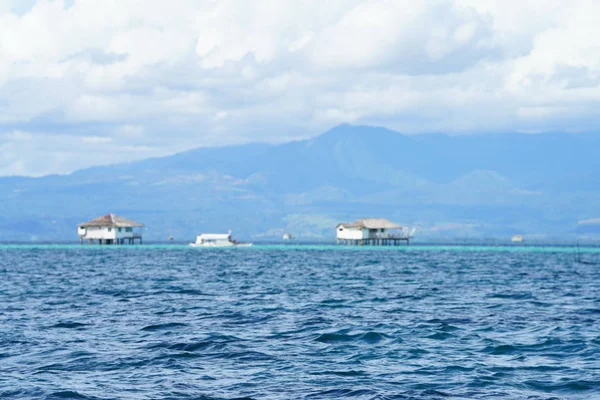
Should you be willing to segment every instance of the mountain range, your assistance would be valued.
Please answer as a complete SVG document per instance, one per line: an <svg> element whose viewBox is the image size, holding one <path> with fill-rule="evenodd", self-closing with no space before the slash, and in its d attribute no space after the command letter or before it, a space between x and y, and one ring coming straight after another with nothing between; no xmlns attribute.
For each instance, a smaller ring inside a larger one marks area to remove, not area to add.
<svg viewBox="0 0 600 400"><path fill-rule="evenodd" d="M281 144L253 144L214 148L200 148L166 157L85 169L66 175L52 175L39 178L19 177L0 177L0 241L23 240L77 240L76 224L110 212L144 223L146 227L145 238L162 241L171 235L180 240L191 240L199 232L224 232L231 228L236 237L258 240L278 239L285 231L307 240L334 239L336 223L367 217L384 217L404 225L417 227L417 237L430 239L459 238L507 238L514 234L523 234L527 238L600 238L600 135L593 133L505 133L458 136L439 134L404 135L384 128L365 126L340 125L315 138Z"/></svg>

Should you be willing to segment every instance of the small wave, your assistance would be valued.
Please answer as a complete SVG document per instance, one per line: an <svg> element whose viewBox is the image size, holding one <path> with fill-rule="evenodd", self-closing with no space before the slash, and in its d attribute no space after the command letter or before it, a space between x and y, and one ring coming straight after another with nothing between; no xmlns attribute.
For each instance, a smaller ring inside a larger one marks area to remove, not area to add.
<svg viewBox="0 0 600 400"><path fill-rule="evenodd" d="M392 308L394 309L389 309L382 311L385 312L387 314L395 314L393 315L404 313L413 314L417 314L421 313L417 310L405 308Z"/></svg>
<svg viewBox="0 0 600 400"><path fill-rule="evenodd" d="M46 400L71 399L75 399L90 400L97 399L96 397L92 397L86 396L75 391L65 390L67 391L63 391L55 392L51 394L46 397Z"/></svg>
<svg viewBox="0 0 600 400"><path fill-rule="evenodd" d="M375 297L371 299L371 302L376 303L385 303L389 301L390 300L386 297Z"/></svg>
<svg viewBox="0 0 600 400"><path fill-rule="evenodd" d="M349 371L328 371L316 372L312 374L315 375L332 375L346 377L347 377L363 376L367 374L363 371L351 370L347 370Z"/></svg>
<svg viewBox="0 0 600 400"><path fill-rule="evenodd" d="M537 307L548 308L553 307L553 304L541 301L535 300L531 301L529 303Z"/></svg>
<svg viewBox="0 0 600 400"><path fill-rule="evenodd" d="M276 317L273 315L263 315L265 316L257 317L244 317L244 316L237 318L230 318L227 322L228 325L236 326L237 325L248 325L267 322L268 321L273 319Z"/></svg>
<svg viewBox="0 0 600 400"><path fill-rule="evenodd" d="M334 333L325 333L325 334L318 335L320 336L316 339L316 341L324 343L328 343L349 342L355 340L355 336L346 334Z"/></svg>
<svg viewBox="0 0 600 400"><path fill-rule="evenodd" d="M588 308L581 310L580 313L585 314L600 314L600 308Z"/></svg>
<svg viewBox="0 0 600 400"><path fill-rule="evenodd" d="M444 397L451 397L451 395L445 392L443 392L439 390L431 389L427 389L429 390L426 390L421 394L427 398ZM436 396L434 397L431 396Z"/></svg>
<svg viewBox="0 0 600 400"><path fill-rule="evenodd" d="M586 348L586 344L583 342L566 342L557 338L547 338L539 343L527 344L501 344L487 347L482 351L495 355L512 354L545 353L552 352L574 354Z"/></svg>
<svg viewBox="0 0 600 400"><path fill-rule="evenodd" d="M155 359L168 360L187 359L191 359L201 357L201 354L196 353L192 352L179 352L181 353L176 353L166 354L158 357ZM198 368L200 367L195 367Z"/></svg>
<svg viewBox="0 0 600 400"><path fill-rule="evenodd" d="M439 331L427 336L425 336L425 338L435 340L444 340L455 337L452 333L444 331Z"/></svg>
<svg viewBox="0 0 600 400"><path fill-rule="evenodd" d="M420 300L425 298L429 296L428 294L424 293L422 294L401 294L391 298L391 300Z"/></svg>
<svg viewBox="0 0 600 400"><path fill-rule="evenodd" d="M335 333L325 333L318 336L315 340L322 343L339 343L356 341L360 341L368 343L376 343L388 338L386 335L378 332L368 332L360 334L350 334L339 332Z"/></svg>
<svg viewBox="0 0 600 400"><path fill-rule="evenodd" d="M166 323L164 324L149 325L141 329L141 331L157 331L170 329L184 327L188 326L187 324L183 323Z"/></svg>
<svg viewBox="0 0 600 400"><path fill-rule="evenodd" d="M511 345L503 344L501 345L493 346L489 346L484 349L484 352L494 355L499 355L512 354L519 351L516 346Z"/></svg>
<svg viewBox="0 0 600 400"><path fill-rule="evenodd" d="M74 322L62 322L48 327L51 329L82 329L90 325L90 324Z"/></svg>
<svg viewBox="0 0 600 400"><path fill-rule="evenodd" d="M485 297L495 299L510 299L517 300L534 299L535 297L529 292L514 292L512 293L495 293L489 294Z"/></svg>
<svg viewBox="0 0 600 400"><path fill-rule="evenodd" d="M324 325L328 324L331 322L330 320L320 316L318 317L313 317L303 321L302 325L305 326Z"/></svg>
<svg viewBox="0 0 600 400"><path fill-rule="evenodd" d="M218 358L233 359L241 361L267 361L272 360L276 358L268 354L257 351L243 351L241 352L220 353L215 357Z"/></svg>
<svg viewBox="0 0 600 400"><path fill-rule="evenodd" d="M449 326L452 324L470 324L473 322L472 319L468 318L453 318L441 319L436 318L428 320L424 321L427 323L434 324L440 324Z"/></svg>
<svg viewBox="0 0 600 400"><path fill-rule="evenodd" d="M42 390L38 388L22 388L18 389L13 389L2 391L0 391L0 399L5 399L12 398L16 399L27 398L35 399L42 398L43 394Z"/></svg>
<svg viewBox="0 0 600 400"><path fill-rule="evenodd" d="M170 292L172 294L177 294L193 296L213 296L196 289L177 289Z"/></svg>
<svg viewBox="0 0 600 400"><path fill-rule="evenodd" d="M422 329L426 329L431 330L432 328L431 326L425 325L430 323L433 324L439 324L437 325L439 326L435 327L435 331L448 333L458 331L463 329L450 324L449 323L438 320L430 320L430 321L426 321L426 324L421 324L417 326L417 328ZM432 321L436 321L434 322L430 322Z"/></svg>
<svg viewBox="0 0 600 400"><path fill-rule="evenodd" d="M193 352L197 351L221 349L226 345L222 342L211 340L207 340L205 341L194 342L188 343L164 343L154 344L147 347L147 348L152 349L163 349L179 351L188 352Z"/></svg>
<svg viewBox="0 0 600 400"><path fill-rule="evenodd" d="M444 372L451 373L459 372L460 373L464 373L473 371L476 369L473 367L467 367L459 365L451 365L444 368Z"/></svg>
<svg viewBox="0 0 600 400"><path fill-rule="evenodd" d="M255 400L254 398L248 397L237 397L233 398L225 397L217 397L206 395L202 395L199 397L194 397L194 400Z"/></svg>
<svg viewBox="0 0 600 400"><path fill-rule="evenodd" d="M321 307L332 308L349 308L350 306L347 300L343 299L326 299L328 300L324 300L319 303Z"/></svg>
<svg viewBox="0 0 600 400"><path fill-rule="evenodd" d="M305 398L309 399L316 398L332 399L336 398L349 397L356 397L358 398L368 396L373 397L378 394L372 390L364 389L359 389L355 390L349 389L331 389L329 390L319 391L308 394Z"/></svg>
<svg viewBox="0 0 600 400"><path fill-rule="evenodd" d="M597 382L586 381L584 380L573 381L557 384L553 382L549 382L536 380L525 381L526 385L534 389L538 390L542 390L547 392L566 391L570 392L574 391L578 392L583 391L588 391L599 388L600 384Z"/></svg>
<svg viewBox="0 0 600 400"><path fill-rule="evenodd" d="M381 333L377 332L368 332L359 336L359 340L369 343L376 343L381 341L387 338L387 336Z"/></svg>
<svg viewBox="0 0 600 400"><path fill-rule="evenodd" d="M54 363L46 365L45 365L38 367L34 373L34 374L49 373L53 373L59 371L64 371L68 369L65 365L58 363Z"/></svg>
<svg viewBox="0 0 600 400"><path fill-rule="evenodd" d="M420 348L413 348L408 350L408 355L407 359L419 359L423 358L423 356L428 354L431 353L427 350Z"/></svg>

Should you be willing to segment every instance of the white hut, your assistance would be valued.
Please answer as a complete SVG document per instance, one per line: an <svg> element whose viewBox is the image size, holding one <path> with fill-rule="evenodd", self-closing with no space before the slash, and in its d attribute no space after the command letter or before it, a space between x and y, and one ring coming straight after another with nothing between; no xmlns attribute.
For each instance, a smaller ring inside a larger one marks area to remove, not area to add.
<svg viewBox="0 0 600 400"><path fill-rule="evenodd" d="M145 225L114 214L108 214L78 225L78 232L81 244L86 240L92 245L96 239L99 244L123 244L128 243L133 245L137 239L142 245L142 234L141 229Z"/></svg>
<svg viewBox="0 0 600 400"><path fill-rule="evenodd" d="M400 225L383 218L364 218L351 223L341 223L336 226L337 244L380 245L396 245L403 241L408 243L410 235L407 230Z"/></svg>

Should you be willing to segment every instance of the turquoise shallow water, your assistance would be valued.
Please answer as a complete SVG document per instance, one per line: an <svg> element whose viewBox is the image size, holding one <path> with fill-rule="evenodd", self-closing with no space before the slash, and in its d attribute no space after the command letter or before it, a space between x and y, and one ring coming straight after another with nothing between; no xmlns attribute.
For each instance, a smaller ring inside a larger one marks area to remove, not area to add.
<svg viewBox="0 0 600 400"><path fill-rule="evenodd" d="M319 399L344 398L363 399L600 399L600 266L599 248L580 248L580 255L588 264L576 262L576 249L567 247L416 246L392 248L344 248L331 246L265 245L234 249L197 249L182 245L146 245L139 247L110 247L67 245L0 245L0 398L93 399L285 399L296 398Z"/></svg>
<svg viewBox="0 0 600 400"><path fill-rule="evenodd" d="M560 246L554 245L530 245L526 246L508 245L503 246L485 245L413 245L407 246L403 245L397 246L340 246L328 244L255 244L251 247L229 248L193 248L197 251L233 251L280 250L301 250L310 251L319 250L342 251L382 251L405 252L438 251L463 252L531 252L554 253L600 253L600 246L584 246L578 247L571 245ZM146 244L141 246L119 245L104 246L94 245L64 244L19 244L0 243L0 249L20 249L24 250L31 249L75 249L95 251L99 249L121 251L125 249L131 251L140 251L156 249L171 250L189 250L190 246L186 244Z"/></svg>

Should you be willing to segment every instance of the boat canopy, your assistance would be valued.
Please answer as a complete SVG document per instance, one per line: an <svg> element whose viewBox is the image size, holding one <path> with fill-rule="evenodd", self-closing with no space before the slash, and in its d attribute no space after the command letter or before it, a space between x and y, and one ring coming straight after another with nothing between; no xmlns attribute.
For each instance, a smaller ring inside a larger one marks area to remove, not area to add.
<svg viewBox="0 0 600 400"><path fill-rule="evenodd" d="M197 241L206 241L225 240L229 240L230 236L230 234L202 234L197 236Z"/></svg>

